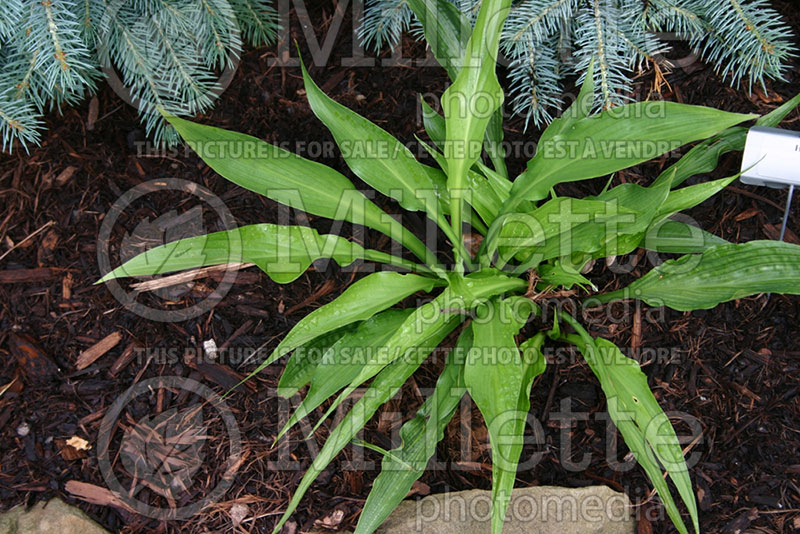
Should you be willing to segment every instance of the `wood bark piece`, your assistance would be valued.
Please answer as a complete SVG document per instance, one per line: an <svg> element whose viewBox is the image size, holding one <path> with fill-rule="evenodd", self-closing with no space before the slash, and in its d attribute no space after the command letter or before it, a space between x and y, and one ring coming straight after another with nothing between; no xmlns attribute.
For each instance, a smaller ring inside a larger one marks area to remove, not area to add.
<svg viewBox="0 0 800 534"><path fill-rule="evenodd" d="M51 280L59 276L60 270L48 267L40 267L42 268L22 269L12 269L0 271L0 284L27 283L32 283Z"/></svg>
<svg viewBox="0 0 800 534"><path fill-rule="evenodd" d="M78 357L75 365L78 370L82 370L89 366L115 346L121 341L122 335L119 331L115 331L81 353Z"/></svg>
<svg viewBox="0 0 800 534"><path fill-rule="evenodd" d="M232 389L237 392L242 392L245 387L253 391L257 388L251 381L241 382L247 377L235 371L226 365L216 363L203 360L199 361L193 358L185 361L190 367L203 375L203 377L228 390Z"/></svg>
<svg viewBox="0 0 800 534"><path fill-rule="evenodd" d="M253 263L229 263L231 264L218 265L199 268L152 280L136 283L130 286L135 290L141 292L152 291L192 281L198 278L205 277L215 272L224 271L232 271L239 270L253 266Z"/></svg>
<svg viewBox="0 0 800 534"><path fill-rule="evenodd" d="M143 347L138 341L134 341L127 346L111 367L109 371L111 376L115 376L125 368L136 357L138 353L142 351Z"/></svg>
<svg viewBox="0 0 800 534"><path fill-rule="evenodd" d="M106 488L83 482L72 480L66 483L65 490L78 499L94 504L102 506L110 506L133 513L137 513L130 506L116 496L113 492Z"/></svg>
<svg viewBox="0 0 800 534"><path fill-rule="evenodd" d="M38 344L30 335L24 334L17 334L12 332L9 337L9 346L18 363L23 376L28 383L41 384L49 381L57 377L60 371L58 367L51 358Z"/></svg>

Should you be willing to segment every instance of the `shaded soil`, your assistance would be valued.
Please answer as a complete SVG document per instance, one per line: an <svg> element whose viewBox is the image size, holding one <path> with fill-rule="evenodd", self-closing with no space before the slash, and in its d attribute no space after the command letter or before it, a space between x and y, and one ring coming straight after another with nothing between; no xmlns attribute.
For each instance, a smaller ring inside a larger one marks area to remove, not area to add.
<svg viewBox="0 0 800 534"><path fill-rule="evenodd" d="M310 310L331 300L358 276L358 269L314 268L289 285L277 285L255 269L244 270L213 311L178 323L153 322L125 310L106 287L91 285L98 277L98 236L111 205L128 189L154 178L179 178L200 184L223 200L238 225L279 221L285 214L273 203L224 181L191 153L140 153L145 136L132 109L106 87L97 95L98 113L93 129L86 128L91 103L48 116L49 129L42 147L0 159L0 239L4 256L0 262L0 387L11 384L0 397L0 499L2 509L59 495L80 507L109 529L122 532L230 532L232 505L247 504L250 519L239 526L245 532L270 532L303 474L301 469L286 469L285 461L304 468L329 430L326 424L312 442L303 442L306 429L296 429L275 448L270 447L282 423L274 394L281 367L272 366L225 399L240 428L245 455L223 500L187 521L155 521L117 506L90 504L66 489L71 480L107 487L96 458L102 419L130 386L160 375L190 377L221 393L255 366L234 360L205 366L192 359L207 339L236 350L271 348ZM705 532L789 533L800 530L800 352L796 346L800 298L762 295L691 313L635 308L587 316L593 331L642 356L652 389L665 411L687 414L677 426L684 435L702 429L702 437L684 444L694 456L693 475ZM582 361L568 357L550 365L534 386L531 411L542 423L537 442L526 446L523 460L540 453L539 463L519 471L518 485L545 484L576 486L601 483L626 492L638 506L641 533L673 531L663 512L649 496L649 486L640 468L612 469L608 464L605 401L594 377ZM299 69L271 66L275 48L247 51L230 87L202 122L241 131L272 142L329 142L333 140L312 114L303 93ZM326 68L311 68L311 74L334 99L362 113L405 142L422 133L416 98L418 92L441 92L447 79L438 68L348 68L339 61L353 48L347 20ZM353 527L380 462L379 454L350 445L312 487L292 520L300 532L321 521L341 529ZM773 238L786 193L737 184L689 213L704 228L733 242ZM436 456L442 467L423 475L417 493L490 487L489 453L479 414L467 404L451 424ZM740 112L764 113L800 90L800 74L795 63L786 82L770 84L770 93L750 97L725 85L707 65L668 74L671 89L663 88L664 98ZM365 440L388 449L399 428L398 416L408 418L437 378L441 357L426 363L362 435ZM152 221L169 212L184 213L203 203L180 192L162 192L137 199L112 229L110 244L112 264L140 220ZM228 455L220 418L206 408L209 435L192 489L179 505L191 503L220 481ZM177 390L131 404L111 446L118 448L121 432L143 417L188 408L195 395ZM209 297L220 285L219 276L139 299L155 308L180 309ZM631 275L616 276L600 261L591 274L604 289L623 285ZM176 233L222 229L219 221L208 215L173 228ZM536 139L539 134L512 117L507 125L511 142ZM667 159L618 176L621 180L645 183ZM311 14L318 36L328 30L333 8L315 7ZM77 363L95 355L95 344L110 335L117 343L82 370ZM739 155L724 156L714 179L738 172ZM314 158L352 177L336 151ZM777 3L800 36L800 19L789 0ZM637 80L637 98L649 95L654 75L647 71ZM584 183L564 187L563 193L586 195L604 184ZM635 263L633 274L642 274L652 265L641 258L620 258L621 265ZM388 244L373 232L366 232L363 244L387 251ZM143 488L138 498L156 504L165 500L157 489ZM590 414L587 420L559 421L566 408ZM405 41L405 56L425 54L421 44ZM76 435L93 446L86 452L65 442ZM292 33L310 57L297 20ZM793 209L789 228L800 230L799 210ZM609 458L623 462L627 451L622 444ZM399 211L390 200L376 199L389 212ZM311 218L311 225L325 231L331 223ZM785 125L796 129L800 115L795 111ZM523 158L511 162L512 174L524 168ZM592 454L585 467L570 467L586 454ZM568 438L573 448L569 458L561 453ZM403 219L424 232L423 220ZM667 357L653 358L648 349L660 349ZM92 494L108 505L107 495Z"/></svg>

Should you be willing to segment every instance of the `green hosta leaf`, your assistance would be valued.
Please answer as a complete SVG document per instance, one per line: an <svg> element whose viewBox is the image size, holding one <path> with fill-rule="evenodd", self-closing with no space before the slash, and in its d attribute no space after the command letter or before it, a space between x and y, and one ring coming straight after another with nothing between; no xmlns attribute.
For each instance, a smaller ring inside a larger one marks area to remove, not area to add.
<svg viewBox="0 0 800 534"><path fill-rule="evenodd" d="M313 482L343 448L348 445L381 405L393 397L403 384L420 365L434 347L427 351L411 351L384 368L375 378L368 389L331 433L319 453L314 459L297 488L286 510L274 528L273 534L279 533L283 525L294 512L302 498ZM449 331L442 334L442 339Z"/></svg>
<svg viewBox="0 0 800 534"><path fill-rule="evenodd" d="M524 371L522 383L522 387L517 408L517 413L522 417L514 422L515 427L513 431L515 435L522 436L524 432L526 417L530 410L530 395L534 380L545 372L547 363L546 358L541 349L546 339L545 333L541 332L533 337L521 343L519 347L521 352Z"/></svg>
<svg viewBox="0 0 800 534"><path fill-rule="evenodd" d="M709 137L727 128L756 117L752 115L730 113L710 108L666 102L640 102L611 109L583 119L572 121L567 129L547 138L540 144L536 156L529 161L527 169L515 182L504 212L511 212L523 198L535 201L545 198L555 184L603 176L652 159L686 144Z"/></svg>
<svg viewBox="0 0 800 534"><path fill-rule="evenodd" d="M568 129L577 121L587 118L590 114L593 106L594 96L594 59L592 59L584 76L584 80L582 84L578 95L576 99L559 118L552 121L542 134L540 142L545 142L554 137L568 132Z"/></svg>
<svg viewBox="0 0 800 534"><path fill-rule="evenodd" d="M507 179L508 173L505 162L506 154L503 145L504 136L503 125L503 116L502 109L498 109L491 117L486 129L485 136L484 145L488 155L497 173Z"/></svg>
<svg viewBox="0 0 800 534"><path fill-rule="evenodd" d="M489 181L479 173L469 170L467 174L466 181L469 191L466 197L467 202L488 226L494 221L502 205L502 201L495 192Z"/></svg>
<svg viewBox="0 0 800 534"><path fill-rule="evenodd" d="M720 156L731 151L744 149L748 128L740 127L736 127L728 129L716 136L700 143L689 151L677 162L663 172L658 179L662 180L669 179L672 183L671 187L676 187L692 176L711 172L717 167ZM757 119L755 125L775 127L793 110L800 104L800 94L793 98L771 112ZM675 172L675 176L669 177L669 172Z"/></svg>
<svg viewBox="0 0 800 534"><path fill-rule="evenodd" d="M720 303L760 293L777 293L800 294L800 246L776 241L753 241L748 243L719 245L709 249L700 255L690 255L665 262L622 290L596 297L601 302L622 298L637 298L653 306L666 306L681 311L712 308Z"/></svg>
<svg viewBox="0 0 800 534"><path fill-rule="evenodd" d="M608 401L609 414L622 435L626 443L642 467L661 498L669 516L682 534L687 531L661 472L659 461L668 473L691 516L695 531L699 533L697 507L689 475L680 444L672 426L650 390L645 376L637 362L627 357L612 343L603 339L593 339L570 317L562 316L579 332L579 336L570 335L566 339L577 346L598 379Z"/></svg>
<svg viewBox="0 0 800 534"><path fill-rule="evenodd" d="M412 275L403 275L392 272L377 272L364 277L347 288L339 297L308 314L296 324L275 349L268 359L259 366L251 375L252 376L277 359L300 346L322 335L352 323L365 320L399 302L409 296L420 291L430 292L437 283L433 279Z"/></svg>
<svg viewBox="0 0 800 534"><path fill-rule="evenodd" d="M671 187L676 187L692 176L711 172L717 167L720 156L731 151L744 149L748 128L740 127L736 127L728 129L716 136L700 143L689 151L677 162L667 169L659 176L659 180L669 179L672 183ZM793 110L800 104L800 94L793 98L771 112L757 119L755 125L775 127ZM668 177L668 172L675 172L674 177Z"/></svg>
<svg viewBox="0 0 800 534"><path fill-rule="evenodd" d="M560 262L553 265L542 265L537 269L537 273L541 280L540 285L545 289L548 287L557 287L562 286L566 289L571 289L575 284L585 290L589 287L597 289L591 281L586 278L577 270Z"/></svg>
<svg viewBox="0 0 800 534"><path fill-rule="evenodd" d="M634 250L640 243L657 212L669 194L669 184L661 182L647 188L634 184L623 184L606 191L600 195L583 199L573 199L569 197L558 197L531 211L500 216L490 229L481 258L484 263L499 247L500 253L499 264L503 265L514 256L524 263L514 272L522 272L552 258L580 256L569 263L580 264L587 259L625 254Z"/></svg>
<svg viewBox="0 0 800 534"><path fill-rule="evenodd" d="M408 0L408 5L422 24L425 39L439 64L446 70L451 80L455 80L463 63L466 47L472 30L469 22L458 8L450 2L439 0Z"/></svg>
<svg viewBox="0 0 800 534"><path fill-rule="evenodd" d="M472 27L469 21L457 7L445 0L408 0L408 5L413 11L422 25L425 38L439 64L445 68L451 81L456 80L463 65L469 38L472 32ZM504 134L502 127L503 120L502 111L498 110L493 114L487 126L484 138L484 145L497 172L506 178L507 176L502 145ZM443 147L446 136L444 120L423 101L423 119L429 135L437 146Z"/></svg>
<svg viewBox="0 0 800 534"><path fill-rule="evenodd" d="M469 191L465 199L486 224L491 224L500 208L502 204L502 200L498 196L487 178L476 172L469 170L467 176L467 183ZM446 161L443 155L434 148L418 139L419 142L437 162L442 168L446 168ZM474 226L476 221L470 221Z"/></svg>
<svg viewBox="0 0 800 534"><path fill-rule="evenodd" d="M626 183L606 191L595 197L585 197L589 200L593 199L616 203L624 208L635 211L634 219L623 215L619 220L613 219L607 223L603 221L605 235L600 238L595 249L590 251L579 250L586 246L576 247L579 253L569 258L563 258L564 263L576 268L592 259L621 255L630 253L640 246L659 217L665 218L667 214L659 215L675 191L670 192L668 181L656 181L652 186L646 187ZM702 191L692 191L692 195L679 194L670 207L678 208L695 200L698 201L707 188ZM589 231L593 223L575 227L578 235Z"/></svg>
<svg viewBox="0 0 800 534"><path fill-rule="evenodd" d="M320 235L312 228L300 226L286 226L270 224L256 224L225 231L178 240L151 249L133 258L104 276L96 283L101 283L114 278L153 275L201 267L234 263L254 263L278 283L288 283L296 279L316 260L322 258L331 258L341 265L346 266L358 259L369 259L413 268L414 264L378 251L364 249L359 245L335 235Z"/></svg>
<svg viewBox="0 0 800 534"><path fill-rule="evenodd" d="M310 382L325 353L340 339L353 329L351 324L330 333L317 338L296 349L291 355L281 375L276 393L285 398L290 398Z"/></svg>
<svg viewBox="0 0 800 534"><path fill-rule="evenodd" d="M411 151L390 134L370 121L331 99L320 90L309 76L305 66L301 64L308 99L314 113L332 133L349 168L365 182L380 192L397 200L402 207L410 211L424 211L443 231L459 251L463 251L463 243L459 235L454 234L444 215L453 209L448 205L449 196L444 175L435 169L428 168L417 161ZM424 261L431 266L436 264L435 254L430 250Z"/></svg>
<svg viewBox="0 0 800 534"><path fill-rule="evenodd" d="M404 209L411 211L428 211L432 220L441 221L442 211L438 205L446 188L444 175L427 173L422 163L418 162L409 149L390 134L367 119L329 98L313 81L303 65L302 69L308 101L314 113L332 133L348 166L358 177L383 194L396 199Z"/></svg>
<svg viewBox="0 0 800 534"><path fill-rule="evenodd" d="M659 207L656 215L656 219L663 218L676 213L696 206L719 192L739 177L738 173L736 176L706 182L677 189L671 190L665 202Z"/></svg>
<svg viewBox="0 0 800 534"><path fill-rule="evenodd" d="M423 125L429 137L436 147L441 149L444 145L446 138L446 127L444 118L432 108L431 108L420 94L420 102L422 107L423 121Z"/></svg>
<svg viewBox="0 0 800 534"><path fill-rule="evenodd" d="M699 174L709 173L716 169L719 159L723 154L736 150L743 150L748 128L742 127L734 127L726 130L718 135L699 143L691 149L675 163L663 171L657 178L657 182L668 181L672 187L677 187L689 178Z"/></svg>
<svg viewBox="0 0 800 534"><path fill-rule="evenodd" d="M464 381L471 398L475 401L487 425L492 453L492 534L501 534L514 483L517 467L523 444L523 433L529 408L530 389L535 375L543 370L543 359L538 349L542 342L525 356L532 356L531 361L525 361L516 344L515 337L526 322L535 305L522 297L503 300L494 299L485 306L486 315L482 320L479 316L473 323L473 346L469 353L464 371Z"/></svg>
<svg viewBox="0 0 800 534"><path fill-rule="evenodd" d="M645 235L647 229L669 198L669 184L656 182L649 187L644 187L634 184L623 184L606 191L596 197L599 200L618 202L620 206L637 211L635 219L623 225L621 229L609 228L601 248L590 256L594 258L626 254L633 251L638 247Z"/></svg>
<svg viewBox="0 0 800 534"><path fill-rule="evenodd" d="M332 219L343 220L377 230L398 241L424 261L428 255L421 241L357 190L347 178L327 166L308 160L251 136L199 124L175 117L166 117L191 148L213 169L231 182L285 205L316 215Z"/></svg>
<svg viewBox="0 0 800 534"><path fill-rule="evenodd" d="M650 225L641 244L642 248L657 252L682 254L701 253L718 245L729 244L726 240L709 233L699 228L677 220L665 219Z"/></svg>
<svg viewBox="0 0 800 534"><path fill-rule="evenodd" d="M399 328L413 310L400 310L390 309L379 313L361 323L355 330L344 335L326 351L310 377L311 386L301 404L295 411L275 439L280 439L288 430L322 404L325 400L350 383L357 375L368 356L381 349L395 330Z"/></svg>
<svg viewBox="0 0 800 534"><path fill-rule="evenodd" d="M400 432L402 445L383 456L381 472L375 480L360 516L355 534L372 534L407 495L414 483L423 473L430 458L434 455L437 443L443 438L444 430L451 419L466 390L463 378L464 358L472 343L472 332L470 327L466 327L462 332L455 347L448 356L444 369L439 377L434 391L418 411L416 416L404 424Z"/></svg>
<svg viewBox="0 0 800 534"><path fill-rule="evenodd" d="M496 63L500 34L512 0L483 0L480 10L464 56L464 63L455 79L442 96L442 103L446 124L446 139L444 150L447 161L447 185L451 199L451 221L456 241L461 242L463 197L468 171L481 155L483 141L489 121L502 104L504 96L496 74Z"/></svg>
<svg viewBox="0 0 800 534"><path fill-rule="evenodd" d="M446 135L446 127L444 118L431 108L424 99L420 96L423 116L423 122L426 132L436 147L441 148L445 145ZM503 164L500 172L493 170L482 163L480 159L473 165L473 170L478 169L489 181L496 195L503 201L507 198L513 183L507 178L507 173ZM502 116L502 111L495 114L487 130L487 144L497 144L502 143L503 137L494 132L492 127L497 121L494 117ZM498 151L493 161L496 166L500 166L499 161L503 159ZM446 164L439 163L442 168L446 168ZM489 140L490 132L494 139Z"/></svg>
<svg viewBox="0 0 800 534"><path fill-rule="evenodd" d="M387 350L368 359L359 373L351 383L338 397L328 410L326 417L359 386L374 376L388 364L410 351L418 350L419 345L425 345L428 340L434 338L444 331L450 332L462 321L464 314L482 300L508 291L520 290L528 286L522 279L507 276L493 270L485 270L463 277L451 276L451 285L432 301L420 307L397 329L386 343Z"/></svg>
<svg viewBox="0 0 800 534"><path fill-rule="evenodd" d="M582 201L599 201L607 203L604 211L588 218L579 212L571 212L563 208L575 205L562 199L558 214L548 213L547 204L541 206L542 216L546 213L551 221L558 223L559 231L553 237L562 250L572 249L570 255L561 255L564 265L570 264L574 269L592 259L621 255L634 251L640 244L658 211L667 199L670 192L668 184L663 182L647 187L626 183L605 191L596 197L587 197ZM520 272L538 264L541 260L539 254L535 254L515 271Z"/></svg>
<svg viewBox="0 0 800 534"><path fill-rule="evenodd" d="M797 107L800 106L800 93L794 97L769 113L768 113L756 120L756 124L760 126L777 127L782 120Z"/></svg>
<svg viewBox="0 0 800 534"><path fill-rule="evenodd" d="M655 183L649 187L645 187L635 184L629 183L625 183L605 191L595 197L587 197L587 199L594 199L608 202L615 201L620 205L629 209L652 216L657 213L666 200L669 198L670 190L666 184L661 184Z"/></svg>
<svg viewBox="0 0 800 534"><path fill-rule="evenodd" d="M600 250L610 237L618 238L628 233L636 233L646 228L649 221L640 212L621 206L618 201L610 201L575 199L568 197L558 197L529 213L518 213L502 216L502 220L492 225L485 241L489 241L487 253L491 258L496 249L499 253L498 265L504 265L515 256L524 262L523 271L549 259L569 256L578 252L588 253Z"/></svg>
<svg viewBox="0 0 800 534"><path fill-rule="evenodd" d="M513 184L509 179L487 167L479 161L477 166L482 174L486 177L495 193L502 202L505 202L509 195ZM520 205L520 211L527 211L534 208L526 202Z"/></svg>

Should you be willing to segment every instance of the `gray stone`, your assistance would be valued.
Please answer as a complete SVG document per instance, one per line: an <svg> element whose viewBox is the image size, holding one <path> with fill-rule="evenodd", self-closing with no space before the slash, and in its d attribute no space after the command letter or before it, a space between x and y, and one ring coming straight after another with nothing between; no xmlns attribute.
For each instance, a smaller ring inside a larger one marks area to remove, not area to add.
<svg viewBox="0 0 800 534"><path fill-rule="evenodd" d="M635 521L631 514L631 504L627 496L604 486L573 488L539 486L514 490L503 530L503 534L632 534L635 530ZM418 501L403 501L378 530L376 534L491 534L490 516L491 492L483 490L470 490L428 496Z"/></svg>
<svg viewBox="0 0 800 534"><path fill-rule="evenodd" d="M108 534L108 532L77 508L67 504L58 498L54 498L46 503L40 502L27 510L22 506L18 506L5 513L0 514L0 533L7 534Z"/></svg>

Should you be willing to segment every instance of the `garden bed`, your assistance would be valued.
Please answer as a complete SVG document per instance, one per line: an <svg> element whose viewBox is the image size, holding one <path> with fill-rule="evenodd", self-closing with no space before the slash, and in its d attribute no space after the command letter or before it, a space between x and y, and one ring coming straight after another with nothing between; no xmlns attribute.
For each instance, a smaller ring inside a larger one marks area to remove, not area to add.
<svg viewBox="0 0 800 534"><path fill-rule="evenodd" d="M247 504L252 520L242 526L246 532L269 532L303 474L302 470L270 470L268 462L287 457L305 467L311 460L301 429L294 429L280 446L270 447L280 427L273 394L282 367L274 365L225 399L240 428L245 456L223 499L187 521L157 521L114 506L100 506L75 498L65 485L72 480L107 487L94 453L65 443L71 436L83 437L93 446L106 411L131 385L155 376L190 376L220 392L254 366L203 367L184 353L201 353L204 340L214 339L219 347L272 348L305 313L337 296L359 273L330 266L324 272L310 271L289 285L277 285L255 269L244 271L214 311L180 323L155 322L125 311L106 287L91 285L99 276L97 257L98 237L106 212L123 192L153 178L178 178L202 184L222 200L239 224L279 221L276 204L224 181L191 153L136 153L145 138L134 111L105 86L98 95L96 118L89 102L50 116L43 146L0 159L0 239L18 246L0 261L0 386L13 383L0 398L0 508L61 496L74 502L111 531L207 532L229 528L233 503ZM618 345L647 355L648 347L669 355L643 367L663 409L692 415L702 424L702 437L687 446L699 458L692 471L705 532L793 532L800 528L800 356L797 344L800 297L760 295L691 314L634 307L611 322L598 317L592 328ZM606 463L607 424L602 393L589 368L579 360L551 364L533 387L532 412L543 423L543 444L527 446L522 461L539 451L543 456L536 466L519 472L517 485L580 486L602 483L626 492L642 511L639 532L670 532L673 528L648 498L650 485L639 468L613 471ZM332 138L308 109L299 68L269 66L275 48L247 51L233 81L205 123L237 130L273 142L332 142ZM445 88L445 72L433 67L349 68L339 61L353 49L347 19L327 68L311 68L311 74L332 98L357 110L405 142L424 131L418 119L416 94ZM736 184L688 213L708 231L734 242L775 237L786 193ZM457 413L436 456L444 467L424 474L418 493L491 487L487 438L477 410ZM300 532L319 522L344 530L353 527L376 471L347 468L360 452L350 446L315 483L293 518ZM664 98L732 111L764 113L800 91L800 73L795 62L786 82L770 84L769 95L731 90L706 66L672 72ZM436 360L424 365L402 392L403 403L391 402L386 407L410 417L420 401L416 388L431 388L437 376ZM150 195L129 213L136 221L183 209L181 194ZM204 494L224 470L225 449L208 445L193 491ZM380 418L368 425L363 439L388 449L392 422ZM569 469L559 454L567 425L575 462L589 452L592 459L584 470ZM621 181L647 183L666 159L617 176ZM592 274L613 290L627 281L599 261ZM202 300L218 281L203 278L176 306ZM713 178L738 173L740 154L725 155ZM522 120L510 119L510 142L537 139L538 131L523 132ZM588 412L588 420L569 423L555 419L565 400L574 412ZM183 409L191 398L178 392L159 401L159 409ZM328 31L332 7L310 13L320 35ZM788 0L775 3L800 35L800 16ZM644 73L636 84L637 98L646 97L652 88L653 73ZM595 192L603 183L565 183L563 191ZM322 153L317 159L351 176L339 156ZM389 247L375 233L366 234L366 244L379 250ZM405 55L422 56L423 45L406 40ZM800 231L798 209L793 209L788 228ZM133 406L132 417L148 416L149 406ZM784 126L797 129L800 114L793 112ZM112 235L112 249L126 237L119 228ZM471 428L466 454L462 449L463 427ZM86 362L99 353L97 360L78 370L79 354ZM519 158L509 171L514 176L526 162ZM323 231L330 222L313 219L310 224ZM379 454L364 450L364 458L379 463ZM302 31L293 27L294 36L304 49ZM390 212L397 211L389 200L378 199ZM111 349L91 348L105 338ZM623 460L626 450L622 444L616 457ZM642 258L636 270L650 267ZM792 231L786 239L800 244Z"/></svg>

